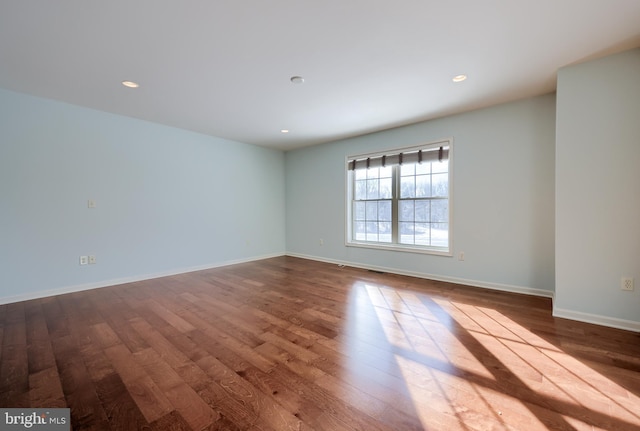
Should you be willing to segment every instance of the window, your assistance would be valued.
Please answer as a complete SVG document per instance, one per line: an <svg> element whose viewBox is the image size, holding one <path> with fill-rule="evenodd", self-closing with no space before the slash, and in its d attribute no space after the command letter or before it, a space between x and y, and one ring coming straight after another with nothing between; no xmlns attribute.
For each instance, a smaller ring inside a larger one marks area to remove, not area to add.
<svg viewBox="0 0 640 431"><path fill-rule="evenodd" d="M418 147L406 148L388 152L348 157L348 197L347 244L355 246L378 247L449 255L451 234L450 215L451 142L447 140Z"/></svg>

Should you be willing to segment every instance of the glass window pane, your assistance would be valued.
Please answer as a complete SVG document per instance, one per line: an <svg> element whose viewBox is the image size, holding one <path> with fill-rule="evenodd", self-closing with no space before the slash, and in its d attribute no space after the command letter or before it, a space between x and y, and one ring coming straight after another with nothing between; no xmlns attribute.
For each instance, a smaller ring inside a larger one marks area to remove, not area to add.
<svg viewBox="0 0 640 431"><path fill-rule="evenodd" d="M368 179L379 178L379 168L370 168L365 170L366 174L367 172L367 177Z"/></svg>
<svg viewBox="0 0 640 431"><path fill-rule="evenodd" d="M436 162L413 163L357 170L351 173L354 179L351 183L353 200L352 207L352 234L354 240L384 243L392 243L396 241L400 244L430 247L435 246L445 248L449 247L449 161Z"/></svg>
<svg viewBox="0 0 640 431"><path fill-rule="evenodd" d="M416 167L416 175L426 174L430 174L431 169L431 163L430 163L424 162L426 163L420 163L415 165Z"/></svg>
<svg viewBox="0 0 640 431"><path fill-rule="evenodd" d="M367 187L367 199L378 199L379 197L379 180L377 179L368 179L367 181L366 179Z"/></svg>
<svg viewBox="0 0 640 431"><path fill-rule="evenodd" d="M353 211L353 219L357 221L364 221L365 219L365 208L366 202L354 202Z"/></svg>
<svg viewBox="0 0 640 431"><path fill-rule="evenodd" d="M408 177L401 177L401 187L400 198L410 198L415 197L415 176L410 176Z"/></svg>
<svg viewBox="0 0 640 431"><path fill-rule="evenodd" d="M366 226L364 222L357 222L355 223L354 224L354 228L353 235L355 240L362 241L366 239Z"/></svg>
<svg viewBox="0 0 640 431"><path fill-rule="evenodd" d="M388 243L392 242L392 224L389 222L379 222L378 225L378 232L379 234L378 241L382 242L386 242Z"/></svg>
<svg viewBox="0 0 640 431"><path fill-rule="evenodd" d="M391 199L392 197L392 179L390 178L384 178L380 180L379 197L381 199Z"/></svg>
<svg viewBox="0 0 640 431"><path fill-rule="evenodd" d="M448 172L449 166L448 160L444 160L441 162L437 162L439 161L433 162L431 163L432 171L432 173L443 173Z"/></svg>
<svg viewBox="0 0 640 431"><path fill-rule="evenodd" d="M415 203L415 221L422 222L430 222L430 211L431 201L427 200L416 200Z"/></svg>
<svg viewBox="0 0 640 431"><path fill-rule="evenodd" d="M405 244L414 244L414 223L401 222L399 225L399 239L400 243Z"/></svg>
<svg viewBox="0 0 640 431"><path fill-rule="evenodd" d="M442 174L436 174L432 175L432 196L447 197L449 189L448 186L448 176L447 172Z"/></svg>
<svg viewBox="0 0 640 431"><path fill-rule="evenodd" d="M354 198L357 200L362 200L366 199L366 180L357 180L355 183L355 194Z"/></svg>
<svg viewBox="0 0 640 431"><path fill-rule="evenodd" d="M427 197L431 196L431 175L419 175L415 177L416 179L416 190L415 197Z"/></svg>
<svg viewBox="0 0 640 431"><path fill-rule="evenodd" d="M431 245L441 247L448 247L448 223L433 223L431 226Z"/></svg>
<svg viewBox="0 0 640 431"><path fill-rule="evenodd" d="M415 218L414 212L414 208L415 202L411 200L409 201L400 201L398 210L399 214L399 221L409 221L413 222Z"/></svg>
<svg viewBox="0 0 640 431"><path fill-rule="evenodd" d="M430 227L428 223L416 223L414 230L415 230L414 237L414 243L418 245L430 245Z"/></svg>
<svg viewBox="0 0 640 431"><path fill-rule="evenodd" d="M411 235L411 237L414 233L414 223L412 222L403 222L399 224L399 230L401 235Z"/></svg>
<svg viewBox="0 0 640 431"><path fill-rule="evenodd" d="M367 201L366 204L366 220L369 221L375 221L377 220L378 212L378 202L376 201Z"/></svg>
<svg viewBox="0 0 640 431"><path fill-rule="evenodd" d="M376 222L366 222L366 240L369 241L377 241L378 239L378 227Z"/></svg>
<svg viewBox="0 0 640 431"><path fill-rule="evenodd" d="M378 220L380 221L391 222L392 220L392 202L390 201L382 201L378 202Z"/></svg>
<svg viewBox="0 0 640 431"><path fill-rule="evenodd" d="M431 202L431 221L434 222L445 222L445 223L449 221L448 204L448 200L442 199L438 199Z"/></svg>
<svg viewBox="0 0 640 431"><path fill-rule="evenodd" d="M415 175L415 164L404 164L400 166L401 170L401 176L411 176Z"/></svg>

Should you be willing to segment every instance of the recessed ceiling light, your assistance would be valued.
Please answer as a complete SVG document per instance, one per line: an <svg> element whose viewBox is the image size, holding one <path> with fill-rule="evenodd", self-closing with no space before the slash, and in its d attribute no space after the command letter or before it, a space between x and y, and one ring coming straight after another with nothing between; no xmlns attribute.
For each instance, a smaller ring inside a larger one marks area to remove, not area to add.
<svg viewBox="0 0 640 431"><path fill-rule="evenodd" d="M289 131L288 129L287 129L281 129L281 133L285 134L290 132Z"/></svg>
<svg viewBox="0 0 640 431"><path fill-rule="evenodd" d="M466 80L467 79L467 75L461 74L452 78L452 81L458 83L456 82L461 82Z"/></svg>
<svg viewBox="0 0 640 431"><path fill-rule="evenodd" d="M290 79L291 82L295 84L301 84L305 81L303 77L299 76L292 76Z"/></svg>
<svg viewBox="0 0 640 431"><path fill-rule="evenodd" d="M130 81L124 80L126 81L122 81L122 85L129 88L138 88L139 86L139 84L135 82L131 81Z"/></svg>

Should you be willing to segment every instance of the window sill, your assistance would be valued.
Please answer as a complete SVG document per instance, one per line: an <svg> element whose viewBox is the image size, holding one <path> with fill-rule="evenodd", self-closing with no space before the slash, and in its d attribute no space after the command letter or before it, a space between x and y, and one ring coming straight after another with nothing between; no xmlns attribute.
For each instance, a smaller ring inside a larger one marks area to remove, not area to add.
<svg viewBox="0 0 640 431"><path fill-rule="evenodd" d="M373 243L369 242L360 242L352 241L350 242L346 242L346 247L353 247L375 249L380 250L404 252L420 254L437 255L437 256L452 257L453 253L449 249L434 247L419 247L406 245Z"/></svg>

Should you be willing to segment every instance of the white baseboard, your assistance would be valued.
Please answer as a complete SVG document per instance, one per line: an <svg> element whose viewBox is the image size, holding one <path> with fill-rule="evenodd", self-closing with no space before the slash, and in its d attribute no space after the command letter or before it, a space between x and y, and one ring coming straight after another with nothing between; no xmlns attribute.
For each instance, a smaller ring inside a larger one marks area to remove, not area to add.
<svg viewBox="0 0 640 431"><path fill-rule="evenodd" d="M554 298L554 292L520 286L495 283L402 270L392 268L331 259L296 253L283 252L203 265L176 269L154 273L96 282L22 294L8 297L0 297L0 305L76 292L158 278L255 261L286 255L289 256L346 266L420 278L466 285L477 287L542 297ZM558 308L554 306L552 316L593 324L636 332L640 332L640 322Z"/></svg>
<svg viewBox="0 0 640 431"><path fill-rule="evenodd" d="M465 285L528 295L543 297L554 298L554 292L542 289L538 289L521 286L479 281L475 280L444 276L418 272L402 270L395 268L384 267L331 259L295 253L291 253L287 252L286 255L289 256L330 263L371 270L415 277L419 278Z"/></svg>
<svg viewBox="0 0 640 431"><path fill-rule="evenodd" d="M139 275L90 283L69 286L53 289L27 293L19 295L7 297L0 297L0 305L29 300L42 298L64 294L94 289L152 279L181 274L243 263L282 256L286 253L278 253L258 256L244 259L232 260L209 264L190 267L173 269L156 273Z"/></svg>
<svg viewBox="0 0 640 431"><path fill-rule="evenodd" d="M390 268L324 258L320 257L288 252L287 256L296 257L347 266L421 278L467 285L477 287L535 296L546 297L554 299L554 292L550 291L519 286L485 282L474 280L407 271ZM571 320L635 332L640 332L640 322L627 320L592 314L558 308L554 306L552 316Z"/></svg>
<svg viewBox="0 0 640 431"><path fill-rule="evenodd" d="M587 313L554 307L553 312L553 317L563 318L588 323L636 332L640 332L640 322L621 319Z"/></svg>

